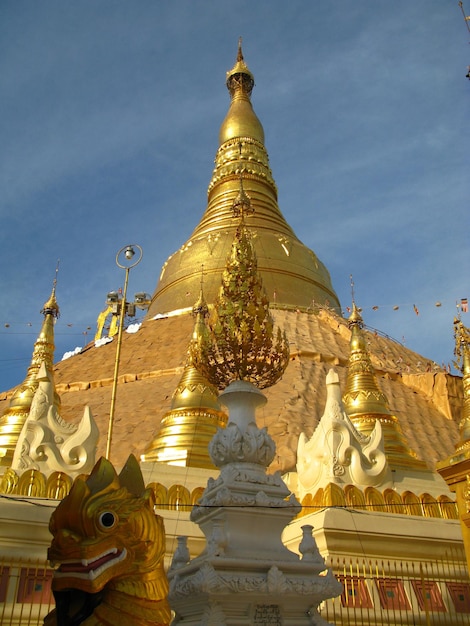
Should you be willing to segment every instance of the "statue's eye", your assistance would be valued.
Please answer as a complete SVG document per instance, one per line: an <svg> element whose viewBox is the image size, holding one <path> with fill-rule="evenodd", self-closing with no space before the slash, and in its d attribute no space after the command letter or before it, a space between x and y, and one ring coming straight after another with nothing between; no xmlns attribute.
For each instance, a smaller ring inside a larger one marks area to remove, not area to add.
<svg viewBox="0 0 470 626"><path fill-rule="evenodd" d="M100 513L98 520L100 526L105 529L109 529L113 527L116 523L117 519L116 515L113 512L107 511Z"/></svg>

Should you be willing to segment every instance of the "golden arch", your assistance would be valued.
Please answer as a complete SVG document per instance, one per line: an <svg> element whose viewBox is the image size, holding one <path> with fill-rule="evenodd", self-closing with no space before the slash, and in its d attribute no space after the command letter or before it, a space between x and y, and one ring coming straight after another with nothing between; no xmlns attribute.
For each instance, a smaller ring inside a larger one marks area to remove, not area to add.
<svg viewBox="0 0 470 626"><path fill-rule="evenodd" d="M410 491L406 491L402 494L402 498L404 503L404 509L406 514L416 516L423 516L423 512L420 501L417 495Z"/></svg>
<svg viewBox="0 0 470 626"><path fill-rule="evenodd" d="M70 491L73 482L71 477L63 472L56 471L51 474L47 480L46 485L46 497L57 500L61 500L67 496Z"/></svg>
<svg viewBox="0 0 470 626"><path fill-rule="evenodd" d="M334 483L330 483L324 488L323 499L323 506L326 507L336 506L341 507L346 507L346 501L345 496L343 490L339 486Z"/></svg>
<svg viewBox="0 0 470 626"><path fill-rule="evenodd" d="M0 493L7 494L11 494L16 493L18 485L18 476L12 468L8 468L2 477L0 483Z"/></svg>
<svg viewBox="0 0 470 626"><path fill-rule="evenodd" d="M401 496L396 492L392 489L389 488L384 491L384 499L386 506L386 510L391 513L402 514L404 510L403 501Z"/></svg>
<svg viewBox="0 0 470 626"><path fill-rule="evenodd" d="M31 469L23 473L19 479L17 492L20 495L31 497L45 497L46 493L46 480L43 474L37 470Z"/></svg>
<svg viewBox="0 0 470 626"><path fill-rule="evenodd" d="M199 501L203 494L205 489L202 487L197 487L192 491L191 496L191 504L193 505L197 505L198 501Z"/></svg>
<svg viewBox="0 0 470 626"><path fill-rule="evenodd" d="M357 486L353 485L346 485L344 489L345 494L346 502L349 507L356 508L364 510L366 507L366 503L365 499L364 494Z"/></svg>
<svg viewBox="0 0 470 626"><path fill-rule="evenodd" d="M307 493L302 500L301 504L302 508L298 516L299 517L301 517L309 514L313 512L314 512L313 503L313 497L311 493Z"/></svg>
<svg viewBox="0 0 470 626"><path fill-rule="evenodd" d="M420 499L422 504L423 511L425 516L428 517L441 518L441 512L437 500L433 496L428 493L424 493L420 495Z"/></svg>
<svg viewBox="0 0 470 626"><path fill-rule="evenodd" d="M152 490L154 497L155 502L155 506L160 509L168 509L168 493L166 487L160 483L156 482L152 482L147 486Z"/></svg>
<svg viewBox="0 0 470 626"><path fill-rule="evenodd" d="M324 492L323 488L319 488L315 494L312 499L312 504L313 508L310 512L315 512L322 508L323 508L323 500Z"/></svg>
<svg viewBox="0 0 470 626"><path fill-rule="evenodd" d="M444 519L459 519L459 517L456 502L452 501L448 496L444 495L440 495L437 499L441 514Z"/></svg>
<svg viewBox="0 0 470 626"><path fill-rule="evenodd" d="M365 498L367 506L374 511L379 512L383 512L386 510L385 503L383 496L378 490L373 487L367 487L365 490Z"/></svg>
<svg viewBox="0 0 470 626"><path fill-rule="evenodd" d="M191 507L191 500L189 490L185 487L183 485L175 484L168 489L168 508L171 510L181 510L188 511Z"/></svg>

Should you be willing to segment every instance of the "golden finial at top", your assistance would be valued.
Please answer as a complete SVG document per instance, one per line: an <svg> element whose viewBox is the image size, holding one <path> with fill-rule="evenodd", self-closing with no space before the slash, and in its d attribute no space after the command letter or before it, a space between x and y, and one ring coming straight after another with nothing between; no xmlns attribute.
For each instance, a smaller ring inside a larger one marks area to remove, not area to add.
<svg viewBox="0 0 470 626"><path fill-rule="evenodd" d="M60 260L58 260L55 272L55 276L53 281L53 285L50 297L45 303L41 311L41 313L45 315L50 314L57 319L60 315L60 310L56 298L57 274L58 276L59 266Z"/></svg>
<svg viewBox="0 0 470 626"><path fill-rule="evenodd" d="M232 97L237 90L240 90L250 95L254 85L254 79L253 75L246 64L243 56L242 47L242 39L240 36L238 43L237 59L235 64L232 69L227 72L226 84Z"/></svg>
<svg viewBox="0 0 470 626"><path fill-rule="evenodd" d="M358 308L353 299L352 306L352 310L349 318L348 319L348 324L351 329L354 325L361 329L365 326L364 325L363 319Z"/></svg>

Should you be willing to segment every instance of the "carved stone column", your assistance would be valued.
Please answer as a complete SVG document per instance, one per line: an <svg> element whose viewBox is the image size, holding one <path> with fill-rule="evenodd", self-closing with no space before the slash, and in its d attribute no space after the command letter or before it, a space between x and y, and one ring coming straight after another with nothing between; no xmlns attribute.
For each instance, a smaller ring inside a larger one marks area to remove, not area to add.
<svg viewBox="0 0 470 626"><path fill-rule="evenodd" d="M170 604L177 614L173 624L219 626L234 624L239 626L259 624L298 625L326 625L318 612L320 601L341 594L342 587L326 567L312 536L304 534L304 543L309 542L301 557L286 548L280 539L283 528L300 512L300 505L278 474L269 475L265 472L275 453L274 443L265 429L258 429L255 420L255 409L266 401L264 395L249 382L235 381L220 395L220 401L229 408L229 422L226 429L219 429L210 444L210 454L215 465L221 468L217 480L209 479L206 489L190 518L202 528L206 539L206 549L189 563L184 558L184 544L176 553L169 573L170 585Z"/></svg>

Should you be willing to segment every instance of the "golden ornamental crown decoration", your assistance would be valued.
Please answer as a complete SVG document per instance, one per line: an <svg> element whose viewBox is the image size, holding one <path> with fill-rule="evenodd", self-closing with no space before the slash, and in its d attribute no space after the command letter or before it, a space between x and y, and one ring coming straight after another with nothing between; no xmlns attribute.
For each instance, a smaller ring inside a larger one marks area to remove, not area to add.
<svg viewBox="0 0 470 626"><path fill-rule="evenodd" d="M243 56L242 47L242 39L240 36L238 44L237 60L233 68L227 72L226 84L232 98L237 91L245 92L250 97L254 84L254 80L253 75L246 64Z"/></svg>
<svg viewBox="0 0 470 626"><path fill-rule="evenodd" d="M269 303L257 270L257 260L250 234L245 225L244 216L253 212L249 196L244 192L242 180L240 177L240 190L232 205L234 216L239 218L239 222L223 274L219 294L208 317L201 316L191 347L193 361L197 369L213 384L222 390L235 380L242 380L250 382L260 389L271 386L277 382L286 369L289 359L289 346L286 334L279 327L275 331L273 318L269 308Z"/></svg>
<svg viewBox="0 0 470 626"><path fill-rule="evenodd" d="M58 260L55 272L55 276L53 281L53 285L51 294L49 298L45 303L40 312L44 315L51 315L57 319L60 315L60 310L57 302L56 295L57 278L59 269L60 260Z"/></svg>

